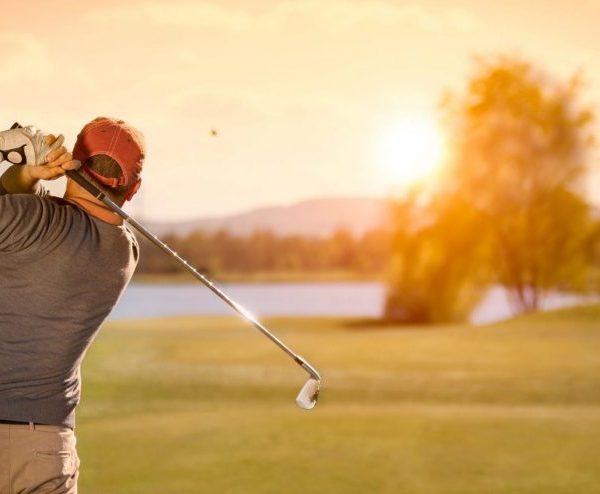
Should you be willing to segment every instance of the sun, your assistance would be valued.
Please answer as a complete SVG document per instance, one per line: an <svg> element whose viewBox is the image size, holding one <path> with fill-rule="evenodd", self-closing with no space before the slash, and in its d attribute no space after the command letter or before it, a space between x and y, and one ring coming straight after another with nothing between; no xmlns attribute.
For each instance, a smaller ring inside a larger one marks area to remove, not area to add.
<svg viewBox="0 0 600 494"><path fill-rule="evenodd" d="M402 118L393 124L383 133L380 143L380 165L387 179L395 185L408 186L424 181L433 176L440 164L443 146L440 133L433 119L423 117Z"/></svg>

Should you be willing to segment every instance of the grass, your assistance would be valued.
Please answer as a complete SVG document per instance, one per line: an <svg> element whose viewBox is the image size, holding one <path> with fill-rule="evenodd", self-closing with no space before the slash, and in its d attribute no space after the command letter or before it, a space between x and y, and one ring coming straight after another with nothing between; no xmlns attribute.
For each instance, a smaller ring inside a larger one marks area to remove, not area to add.
<svg viewBox="0 0 600 494"><path fill-rule="evenodd" d="M263 322L321 370L326 381L320 404L311 413L297 409L292 402L306 375L258 333L235 318L218 317L166 319L107 324L85 360L83 401L78 413L79 452L82 459L81 492L90 493L328 493L479 494L596 493L600 477L600 305L531 316L487 327L445 326L431 328L378 326L364 320L332 318L271 318Z"/></svg>

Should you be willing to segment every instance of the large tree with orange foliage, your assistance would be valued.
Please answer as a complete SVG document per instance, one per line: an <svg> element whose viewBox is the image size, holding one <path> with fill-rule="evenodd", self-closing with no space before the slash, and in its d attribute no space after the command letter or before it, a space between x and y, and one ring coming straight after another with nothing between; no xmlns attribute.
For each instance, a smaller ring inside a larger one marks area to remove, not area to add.
<svg viewBox="0 0 600 494"><path fill-rule="evenodd" d="M555 289L585 289L589 264L585 246L590 234L590 210L582 191L590 163L590 152L594 144L592 133L593 110L580 102L582 85L578 75L566 81L556 80L524 60L502 56L478 61L476 72L463 93L445 98L445 114L453 151L447 171L446 193L460 196L484 215L491 238L491 262L498 282L506 288L514 307L520 311L530 311L538 309L545 293Z"/></svg>
<svg viewBox="0 0 600 494"><path fill-rule="evenodd" d="M594 116L591 109L579 103L582 84L577 76L566 82L556 81L525 61L508 57L494 57L478 61L475 73L462 93L445 96L442 108L449 139L449 152L442 180L429 190L411 194L394 201L395 238L384 314L387 318L410 322L447 322L465 319L492 282L504 285L515 310L536 311L548 290L585 290L589 285L591 221L590 209L582 193L594 141L591 132Z"/></svg>

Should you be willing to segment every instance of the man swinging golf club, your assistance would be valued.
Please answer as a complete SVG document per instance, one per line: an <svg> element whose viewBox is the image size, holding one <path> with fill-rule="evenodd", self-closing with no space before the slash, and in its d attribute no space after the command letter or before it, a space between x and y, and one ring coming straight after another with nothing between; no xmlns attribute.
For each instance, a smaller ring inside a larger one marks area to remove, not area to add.
<svg viewBox="0 0 600 494"><path fill-rule="evenodd" d="M0 132L0 160L12 163L0 179L0 494L17 493L76 493L79 463L75 445L75 410L80 398L80 364L88 347L130 280L138 259L138 245L132 232L123 224L122 219L70 178L63 198L52 197L38 183L40 179L53 180L75 169L120 206L139 189L144 152L143 138L138 131L120 120L97 118L84 127L78 137L71 156L62 144L62 137L45 136L31 128L15 126L9 131Z"/></svg>

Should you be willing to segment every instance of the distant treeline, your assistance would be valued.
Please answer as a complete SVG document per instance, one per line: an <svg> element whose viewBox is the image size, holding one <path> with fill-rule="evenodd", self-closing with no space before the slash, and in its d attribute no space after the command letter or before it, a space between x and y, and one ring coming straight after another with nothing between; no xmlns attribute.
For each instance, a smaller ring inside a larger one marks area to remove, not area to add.
<svg viewBox="0 0 600 494"><path fill-rule="evenodd" d="M376 229L357 236L345 230L339 230L330 236L324 238L295 235L289 236L279 236L268 230L256 230L253 234L245 236L236 236L224 230L209 233L202 231L197 231L185 236L167 235L162 238L172 248L204 273L215 275L231 272L280 271L316 272L321 271L349 271L362 274L379 274L384 272L390 253L391 233L382 229ZM167 274L181 272L181 267L145 239L140 239L142 253L137 270L137 274Z"/></svg>

